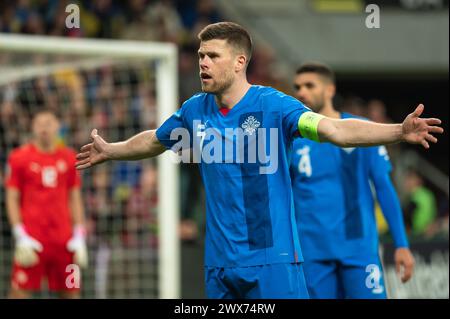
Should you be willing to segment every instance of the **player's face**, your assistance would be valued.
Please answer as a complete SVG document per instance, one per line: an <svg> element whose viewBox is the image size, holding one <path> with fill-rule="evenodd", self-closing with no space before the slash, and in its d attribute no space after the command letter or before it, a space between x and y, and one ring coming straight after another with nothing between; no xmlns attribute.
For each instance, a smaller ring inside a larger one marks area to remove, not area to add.
<svg viewBox="0 0 450 319"><path fill-rule="evenodd" d="M33 134L37 142L41 145L46 147L51 146L56 142L56 140L59 128L59 122L57 118L53 114L49 113L40 113L34 118L32 126Z"/></svg>
<svg viewBox="0 0 450 319"><path fill-rule="evenodd" d="M324 105L327 98L327 84L321 77L321 76L315 73L302 73L294 77L294 83L295 97L303 103L309 107L315 112L320 112Z"/></svg>
<svg viewBox="0 0 450 319"><path fill-rule="evenodd" d="M232 46L228 44L226 40L216 39L207 41L203 41L200 43L200 47L198 51L201 86L203 91L207 93L219 94L225 91L233 84L235 77L234 67L236 60L236 54Z"/></svg>

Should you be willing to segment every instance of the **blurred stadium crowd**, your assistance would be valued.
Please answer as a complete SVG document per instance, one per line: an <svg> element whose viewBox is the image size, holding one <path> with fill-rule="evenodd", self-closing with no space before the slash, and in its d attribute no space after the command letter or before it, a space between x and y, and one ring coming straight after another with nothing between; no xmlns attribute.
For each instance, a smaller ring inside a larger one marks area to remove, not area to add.
<svg viewBox="0 0 450 319"><path fill-rule="evenodd" d="M98 71L85 71L65 70L48 76L0 87L0 181L3 185L5 163L10 150L25 142L30 125L30 115L33 109L45 106L57 110L62 120L61 142L76 149L86 142L89 129L95 127L105 134L108 140L124 139L140 131L156 127L156 105L154 75L136 68L116 66L104 66ZM104 0L83 1L47 0L0 1L0 32L74 37L118 39L173 42L179 46L179 102L184 101L200 89L197 60L197 33L206 25L223 19L213 0L134 0L126 1ZM157 243L156 215L155 210L158 200L156 192L156 161L129 163L111 164L85 176L83 189L91 244L120 240L126 248L141 245L156 247ZM425 238L448 237L448 198L431 188L417 171L410 170L406 179L396 181L401 190L406 223L410 235ZM187 242L195 242L201 239L204 221L204 197L199 174L195 164L182 164L181 169L182 219L180 237ZM276 57L273 48L257 45L248 72L250 83L272 86L287 93L291 93L291 79L280 76L276 69ZM379 122L389 123L385 104L379 100L365 101L355 96L338 98L336 102L340 109ZM80 6L81 29L66 29L65 24L65 8L70 3L76 3ZM399 146L390 146L389 150L394 166L399 155ZM378 209L379 230L381 234L387 234L387 227ZM8 227L3 227L1 236L7 239L10 235ZM6 216L2 213L1 224L6 225ZM11 57L0 57L0 64ZM0 199L4 199L4 194L0 194ZM4 201L1 206L4 213Z"/></svg>

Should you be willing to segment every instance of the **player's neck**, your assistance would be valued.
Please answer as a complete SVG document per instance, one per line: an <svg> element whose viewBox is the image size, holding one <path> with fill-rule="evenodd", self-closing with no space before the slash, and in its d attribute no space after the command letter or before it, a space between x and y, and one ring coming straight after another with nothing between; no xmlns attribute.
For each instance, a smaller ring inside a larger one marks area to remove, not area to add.
<svg viewBox="0 0 450 319"><path fill-rule="evenodd" d="M48 145L41 143L37 142L39 141L34 141L33 144L39 152L46 153L53 153L56 149L56 144L53 143Z"/></svg>
<svg viewBox="0 0 450 319"><path fill-rule="evenodd" d="M325 105L324 105L323 109L320 112L320 114L330 118L334 118L339 119L341 118L341 113L334 109L333 105L330 103Z"/></svg>
<svg viewBox="0 0 450 319"><path fill-rule="evenodd" d="M231 109L243 98L252 85L248 83L246 79L239 81L235 81L229 89L222 93L215 96L216 102L220 108L226 108Z"/></svg>

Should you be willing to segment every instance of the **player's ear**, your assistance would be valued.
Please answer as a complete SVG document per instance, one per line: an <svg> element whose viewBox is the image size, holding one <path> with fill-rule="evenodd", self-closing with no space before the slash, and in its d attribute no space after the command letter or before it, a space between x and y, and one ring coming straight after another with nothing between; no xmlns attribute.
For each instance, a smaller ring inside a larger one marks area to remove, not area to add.
<svg viewBox="0 0 450 319"><path fill-rule="evenodd" d="M247 61L247 57L245 55L241 54L240 54L236 56L235 71L238 72L239 72L246 68Z"/></svg>
<svg viewBox="0 0 450 319"><path fill-rule="evenodd" d="M326 91L327 95L329 98L333 98L335 96L336 90L336 86L332 83L330 83L326 85Z"/></svg>

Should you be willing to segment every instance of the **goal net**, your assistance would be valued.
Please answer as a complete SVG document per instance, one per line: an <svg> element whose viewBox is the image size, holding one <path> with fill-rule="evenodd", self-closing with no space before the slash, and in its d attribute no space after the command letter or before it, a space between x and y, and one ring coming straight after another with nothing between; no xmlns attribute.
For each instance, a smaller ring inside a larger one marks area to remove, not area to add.
<svg viewBox="0 0 450 319"><path fill-rule="evenodd" d="M0 34L0 283L0 298L4 298L9 291L13 249L13 241L6 214L4 181L7 156L12 149L30 140L30 117L35 110L42 107L54 109L59 115L61 122L59 142L76 150L89 141L90 130L97 128L107 141L123 140L143 130L156 128L177 109L177 48L171 44L112 40L72 39L53 37ZM88 229L89 267L82 272L82 298L180 298L180 278L178 228L179 202L178 169L167 153L157 158L133 162L111 162L82 172L82 191ZM41 297L52 297L44 287Z"/></svg>

